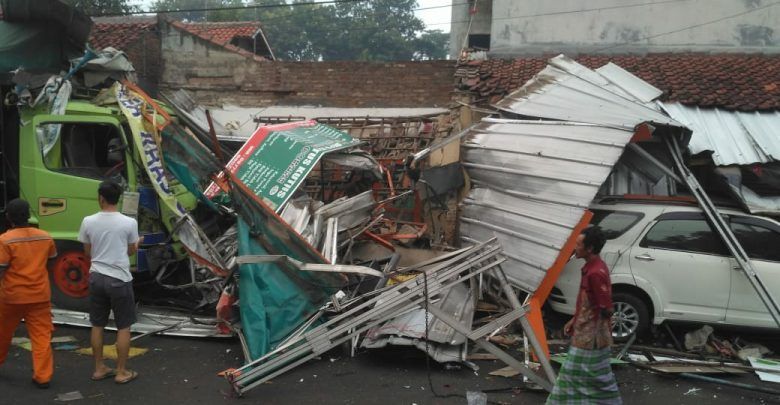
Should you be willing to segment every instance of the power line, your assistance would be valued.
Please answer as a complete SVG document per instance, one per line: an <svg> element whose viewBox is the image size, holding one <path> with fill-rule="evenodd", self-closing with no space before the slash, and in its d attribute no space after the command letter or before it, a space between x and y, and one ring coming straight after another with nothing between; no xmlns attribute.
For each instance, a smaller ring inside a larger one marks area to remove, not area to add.
<svg viewBox="0 0 780 405"><path fill-rule="evenodd" d="M643 41L692 29L720 22L752 13L761 10L780 5L780 1L779 1L746 11L705 22L684 27L670 31L652 35L618 44L608 46L595 50L595 52L599 52L631 44L636 42Z"/></svg>
<svg viewBox="0 0 780 405"><path fill-rule="evenodd" d="M574 14L589 12L603 11L605 10L653 5L671 3L677 3L692 0L662 0L657 1L615 6L563 11L549 12L523 15L510 17L494 18L493 21L502 20L510 20L553 15ZM343 32L377 31L383 28L386 30L400 27L398 25L388 24L381 26L346 26L337 28L323 29L305 29L306 33L317 34L332 32ZM289 26L281 30L276 31L281 33L298 31L303 28L296 26ZM452 24L463 23L468 23L468 19L463 21L453 21ZM449 6L436 6L428 7L425 9L448 7ZM463 3L452 4L452 6L471 4L467 2ZM425 24L428 26L448 24L449 23L442 23L440 24ZM259 21L263 25L272 19L268 19L264 21ZM283 20L286 17L275 17ZM383 16L390 16L384 12Z"/></svg>
<svg viewBox="0 0 780 405"><path fill-rule="evenodd" d="M316 1L286 4L257 4L241 6L206 8L200 8L159 11L140 11L122 14L118 13L106 13L98 16L143 14L156 13L178 13L208 11L289 8L300 6L323 5L334 5L338 4L363 2L368 0L331 0L327 1ZM558 15L575 14L648 6L661 4L676 3L691 0L661 0L657 1L584 9L557 11L495 18L490 19L494 21L511 20ZM596 50L596 52L607 50L637 42L672 34L720 22L729 19L734 18L778 5L780 1L746 11L702 23L691 25L667 32L647 36L639 39L612 45ZM378 26L370 26L346 27L334 29L305 30L309 33L323 33L339 31L375 31L381 29L398 28L390 24L386 24L382 27ZM417 11L459 6L472 4L469 2L437 6L419 7L410 10ZM288 19L301 14L273 17L259 21L264 24L269 21ZM426 26L467 23L467 20L440 23L426 24ZM289 27L289 30L280 30L284 32L294 29L300 30L300 27ZM301 13L311 13L317 9L310 9ZM384 16L390 16L386 12Z"/></svg>
<svg viewBox="0 0 780 405"><path fill-rule="evenodd" d="M491 21L511 20L518 19L549 16L558 15L574 14L592 12L604 11L608 10L639 7L670 3L676 3L692 0L662 0L660 1L646 2L622 5L584 9L559 11L515 16L507 17L491 18ZM427 26L453 24L468 23L470 20L462 20L460 21L455 21L439 23L427 24ZM468 4L470 3L460 3L458 4L454 4L451 6Z"/></svg>
<svg viewBox="0 0 780 405"><path fill-rule="evenodd" d="M193 9L161 10L136 11L124 12L115 12L96 14L87 14L91 17L96 17L119 16L144 14L165 13L173 13L219 11L236 10L263 9L295 7L299 6L320 5L348 3L364 2L369 0L327 0L325 1L315 1L286 4L257 4L241 6L215 7L208 7Z"/></svg>
<svg viewBox="0 0 780 405"><path fill-rule="evenodd" d="M494 18L493 21L519 19L555 15L572 14L601 11L614 9L629 8L661 4L682 2L691 0L662 0L656 1L615 6L593 8L587 9L570 10L530 14L510 17ZM382 28L377 26L367 26L347 26L342 28L328 29L307 29L307 33L322 33L342 31L375 31ZM263 19L259 22L266 27L270 27L266 22L277 20L284 20L302 15L302 14L317 11L316 9L309 9L300 13ZM465 5L471 5L470 1L461 3L454 3L450 5L421 7L410 10L417 11ZM295 30L301 30L301 27L289 27L280 31L283 32L291 32ZM398 28L398 25L385 24L383 28ZM452 21L451 24L463 23L467 23L468 19L461 21ZM451 23L437 23L435 24L426 24L426 26L443 25ZM390 16L390 13L383 13L384 16Z"/></svg>
<svg viewBox="0 0 780 405"><path fill-rule="evenodd" d="M199 8L168 10L158 10L136 11L124 13L107 13L96 15L89 15L94 17L144 14L159 13L179 13L209 11L234 10L243 10L293 7L315 5L322 5L346 3L364 2L370 0L331 0L329 1L314 1L302 3L278 4L256 4L241 6ZM584 13L645 6L686 1L691 0L662 0L657 1L584 9L558 11L523 15L508 17L492 18L493 21L538 17L556 15ZM419 11L459 6L473 4L470 2L463 2L444 5L413 8L411 11ZM468 20L429 24L427 25L439 25L463 23L468 23Z"/></svg>

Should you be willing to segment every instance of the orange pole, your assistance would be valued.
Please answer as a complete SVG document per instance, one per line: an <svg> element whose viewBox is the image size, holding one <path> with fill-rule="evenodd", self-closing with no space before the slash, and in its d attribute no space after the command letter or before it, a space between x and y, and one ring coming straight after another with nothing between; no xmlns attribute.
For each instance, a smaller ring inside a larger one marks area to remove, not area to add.
<svg viewBox="0 0 780 405"><path fill-rule="evenodd" d="M588 226L593 215L591 211L586 210L579 222L574 228L553 264L548 270L540 285L532 295L529 301L529 307L530 311L527 316L536 337L545 352L547 358L550 356L541 309L542 305L546 300L564 268L574 251L577 238L582 231Z"/></svg>

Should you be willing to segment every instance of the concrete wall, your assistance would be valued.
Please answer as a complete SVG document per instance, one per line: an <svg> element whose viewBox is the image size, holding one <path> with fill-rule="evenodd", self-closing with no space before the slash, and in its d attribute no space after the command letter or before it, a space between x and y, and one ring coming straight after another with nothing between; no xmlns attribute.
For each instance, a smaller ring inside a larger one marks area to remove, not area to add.
<svg viewBox="0 0 780 405"><path fill-rule="evenodd" d="M471 7L466 1L460 0L453 0L450 37L450 58L457 60L462 47L468 43L463 41L467 31L472 34L491 34L492 9L492 0L476 0L476 11L471 22L471 29L469 30L470 11Z"/></svg>
<svg viewBox="0 0 780 405"><path fill-rule="evenodd" d="M214 89L230 90L235 91L240 89L240 84L245 81L247 72L255 61L251 58L223 48L195 36L181 31L162 21L160 24L163 67L161 74L160 87L164 89L175 89L182 88L195 91Z"/></svg>
<svg viewBox="0 0 780 405"><path fill-rule="evenodd" d="M454 61L395 62L381 63L345 61L341 62L283 62L261 61L225 49L166 25L162 30L162 44L163 66L161 88L177 89L182 88L191 92L199 102L209 105L217 105L228 103L246 106L299 105L318 105L336 107L447 107L453 89Z"/></svg>
<svg viewBox="0 0 780 405"><path fill-rule="evenodd" d="M495 57L562 52L573 53L681 52L685 51L706 52L780 52L780 7L769 0L686 0L671 2L646 2L634 0L558 0L554 1L536 0L519 1L513 0L492 0L491 52ZM453 24L453 38L464 34L455 32L463 26Z"/></svg>

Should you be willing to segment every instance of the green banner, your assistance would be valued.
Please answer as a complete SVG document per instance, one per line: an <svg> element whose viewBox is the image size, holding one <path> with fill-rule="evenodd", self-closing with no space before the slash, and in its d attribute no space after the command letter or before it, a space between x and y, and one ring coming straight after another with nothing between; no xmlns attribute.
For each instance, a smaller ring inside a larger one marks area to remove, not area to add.
<svg viewBox="0 0 780 405"><path fill-rule="evenodd" d="M356 146L361 142L335 128L311 120L259 127L227 164L227 168L233 175L274 210L278 211L299 186L324 154ZM203 192L208 198L212 198L221 192L217 183L213 183ZM219 174L218 181L224 179L224 174Z"/></svg>

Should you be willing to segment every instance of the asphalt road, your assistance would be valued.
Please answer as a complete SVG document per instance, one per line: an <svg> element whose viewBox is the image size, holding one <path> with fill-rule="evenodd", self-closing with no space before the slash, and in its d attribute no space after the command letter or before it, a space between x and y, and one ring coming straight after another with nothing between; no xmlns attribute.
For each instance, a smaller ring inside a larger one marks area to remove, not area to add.
<svg viewBox="0 0 780 405"><path fill-rule="evenodd" d="M145 354L131 359L130 366L141 374L138 379L126 385L117 385L111 380L91 382L92 358L69 351L55 351L55 378L48 390L37 389L31 383L31 361L29 351L13 346L6 364L0 366L0 404L30 404L63 403L55 400L59 394L77 391L85 398L68 402L74 404L255 404L466 404L466 399L459 397L437 398L432 395L428 382L428 372L424 355L415 349L385 349L363 352L354 358L345 357L339 350L331 352L247 393L243 398L234 398L226 381L216 375L220 370L241 365L239 343L233 340L212 340L149 336L138 341L137 346L149 349ZM625 404L761 404L780 403L780 398L736 388L721 387L713 384L663 377L628 366L619 366L615 370ZM487 372L504 367L500 362L482 361L478 373L466 368L448 370L432 361L430 373L434 388L440 394L464 394L468 390L505 390L499 393L489 392L488 399L496 403L529 404L542 404L547 396L542 392L510 390L521 383L519 379L488 376ZM58 326L54 336L74 336L82 347L88 346L88 329ZM752 373L739 376L722 377L732 381L754 384L780 389L780 384L762 383ZM21 326L16 336L25 336ZM114 342L111 335L106 343Z"/></svg>

